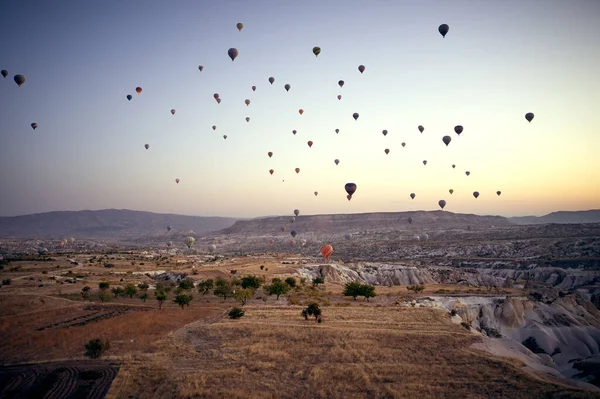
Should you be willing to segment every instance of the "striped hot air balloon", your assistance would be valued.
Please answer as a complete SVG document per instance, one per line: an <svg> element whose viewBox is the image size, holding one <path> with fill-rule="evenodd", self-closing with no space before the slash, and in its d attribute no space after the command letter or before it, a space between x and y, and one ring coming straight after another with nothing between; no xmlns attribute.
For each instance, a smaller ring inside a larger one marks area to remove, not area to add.
<svg viewBox="0 0 600 399"><path fill-rule="evenodd" d="M321 245L320 251L322 255L327 261L333 252L333 248L331 245L327 244L322 246Z"/></svg>

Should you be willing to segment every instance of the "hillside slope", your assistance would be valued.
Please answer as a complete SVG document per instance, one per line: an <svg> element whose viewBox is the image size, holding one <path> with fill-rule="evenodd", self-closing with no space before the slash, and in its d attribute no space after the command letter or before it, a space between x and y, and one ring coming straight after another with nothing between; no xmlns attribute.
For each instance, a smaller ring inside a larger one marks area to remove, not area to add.
<svg viewBox="0 0 600 399"><path fill-rule="evenodd" d="M516 217L509 218L510 221L516 224L538 224L557 223L561 224L572 223L600 223L600 210L588 210L584 211L558 211L539 217L532 216Z"/></svg>
<svg viewBox="0 0 600 399"><path fill-rule="evenodd" d="M12 217L0 217L0 237L13 237L60 238L74 236L81 238L124 238L142 235L150 235L166 232L169 225L173 228L172 232L193 230L196 234L201 234L222 229L233 225L238 219L232 218L191 216L171 214L162 214L130 210L107 209L105 210L62 211L34 214Z"/></svg>

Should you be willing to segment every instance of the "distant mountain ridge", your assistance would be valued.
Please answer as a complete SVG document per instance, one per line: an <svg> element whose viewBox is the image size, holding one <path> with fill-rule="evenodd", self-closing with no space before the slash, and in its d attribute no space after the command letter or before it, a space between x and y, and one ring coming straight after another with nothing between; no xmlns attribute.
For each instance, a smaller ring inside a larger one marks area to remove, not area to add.
<svg viewBox="0 0 600 399"><path fill-rule="evenodd" d="M53 238L58 239L72 236L80 238L105 238L124 239L143 235L164 234L167 230L167 226L172 226L172 233L193 231L197 234L202 234L223 229L232 225L241 218L191 216L172 214L163 214L141 211L121 209L106 209L104 210L65 211L59 211L26 215L11 217L0 217L0 237L25 238Z"/></svg>
<svg viewBox="0 0 600 399"><path fill-rule="evenodd" d="M513 217L507 219L516 224L543 224L556 223L560 224L573 223L600 223L600 209L595 210L575 211L561 211L553 212L543 216L538 217L534 216Z"/></svg>

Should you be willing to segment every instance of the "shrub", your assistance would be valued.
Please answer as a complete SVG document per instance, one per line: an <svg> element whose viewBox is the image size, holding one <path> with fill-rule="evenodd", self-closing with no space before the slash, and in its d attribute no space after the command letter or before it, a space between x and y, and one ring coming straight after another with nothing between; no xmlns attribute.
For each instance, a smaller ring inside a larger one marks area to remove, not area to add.
<svg viewBox="0 0 600 399"><path fill-rule="evenodd" d="M211 279L209 279L205 281L200 281L198 284L198 291L203 295L207 294L210 290L214 288L214 281Z"/></svg>
<svg viewBox="0 0 600 399"><path fill-rule="evenodd" d="M289 291L290 287L279 279L273 279L273 283L264 287L265 291L268 295L276 295L276 299L278 300L280 296L280 295L285 294Z"/></svg>
<svg viewBox="0 0 600 399"><path fill-rule="evenodd" d="M456 316L457 315L457 311L456 309L452 309L450 312L451 317L452 316Z"/></svg>
<svg viewBox="0 0 600 399"><path fill-rule="evenodd" d="M254 294L254 290L249 288L245 288L247 289L237 289L233 295L235 299L240 301L242 305L242 306L246 304L248 300L252 298Z"/></svg>
<svg viewBox="0 0 600 399"><path fill-rule="evenodd" d="M244 316L245 312L241 308L235 307L228 313L230 319L238 319Z"/></svg>
<svg viewBox="0 0 600 399"><path fill-rule="evenodd" d="M260 268L260 270L263 270L265 268L264 265L261 265Z"/></svg>
<svg viewBox="0 0 600 399"><path fill-rule="evenodd" d="M7 279L3 279L2 281L2 285L10 285L11 283L11 279L9 278Z"/></svg>
<svg viewBox="0 0 600 399"><path fill-rule="evenodd" d="M95 339L88 342L85 346L86 351L84 355L93 359L96 359L103 355L106 350L110 349L109 341L103 341L99 339Z"/></svg>
<svg viewBox="0 0 600 399"><path fill-rule="evenodd" d="M113 268L114 266L114 264L110 263L105 263L104 266L106 268ZM100 262L100 260L97 261Z"/></svg>
<svg viewBox="0 0 600 399"><path fill-rule="evenodd" d="M217 280L217 283L213 293L216 296L221 296L226 300L227 298L232 296L232 288L230 284L224 280Z"/></svg>
<svg viewBox="0 0 600 399"><path fill-rule="evenodd" d="M105 290L109 288L110 286L111 285L107 282L101 282L99 283L99 287L101 290Z"/></svg>
<svg viewBox="0 0 600 399"><path fill-rule="evenodd" d="M365 284L358 282L350 282L346 283L344 291L344 296L352 296L356 301L357 296L364 296L369 302L369 298L376 296L375 291L375 287L371 285Z"/></svg>
<svg viewBox="0 0 600 399"><path fill-rule="evenodd" d="M146 283L141 283L140 285L139 283L137 287L141 290L144 291L148 289L149 287L150 286Z"/></svg>
<svg viewBox="0 0 600 399"><path fill-rule="evenodd" d="M124 290L123 291L124 294L129 296L130 298L130 300L133 296L133 295L137 294L137 289L134 284L129 283L129 284L126 285Z"/></svg>
<svg viewBox="0 0 600 399"><path fill-rule="evenodd" d="M163 308L162 307L162 304L166 301L167 297L167 293L163 291L155 291L155 296L159 304L159 309Z"/></svg>
<svg viewBox="0 0 600 399"><path fill-rule="evenodd" d="M324 284L324 279L321 277L317 277L318 278L314 278L312 281L313 286L318 286L320 284Z"/></svg>
<svg viewBox="0 0 600 399"><path fill-rule="evenodd" d="M319 319L322 313L321 309L320 309L318 304L314 302L313 302L309 304L307 308L303 310L302 314L305 318L307 320L309 315L310 316L314 316L316 321Z"/></svg>
<svg viewBox="0 0 600 399"><path fill-rule="evenodd" d="M469 323L463 321L462 323L461 321L461 327L462 325L465 329L470 330L471 330L471 327Z"/></svg>

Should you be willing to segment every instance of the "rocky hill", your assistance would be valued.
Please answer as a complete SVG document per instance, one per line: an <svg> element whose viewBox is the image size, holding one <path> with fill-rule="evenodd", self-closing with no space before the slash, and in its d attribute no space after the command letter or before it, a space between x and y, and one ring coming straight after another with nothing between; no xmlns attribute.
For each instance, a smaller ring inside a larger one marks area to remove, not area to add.
<svg viewBox="0 0 600 399"><path fill-rule="evenodd" d="M461 214L443 211L412 211L410 212L400 212L345 214L311 215L300 215L292 222L293 215L263 218L236 222L233 226L227 228L217 233L226 234L263 235L280 231L282 226L286 226L287 231L295 230L299 232L320 234L361 231L386 231L436 229L479 227L504 226L513 225L508 219L498 216L483 216L471 214ZM412 223L409 223L408 218L412 218Z"/></svg>
<svg viewBox="0 0 600 399"><path fill-rule="evenodd" d="M13 217L0 217L0 237L23 238L27 237L40 238L52 238L56 239L73 236L79 238L102 238L125 239L133 237L163 234L167 233L167 226L172 226L171 233L193 231L197 234L201 234L222 229L230 226L240 219L219 217L207 217L165 214L128 210L107 209L105 210L63 211L33 214Z"/></svg>
<svg viewBox="0 0 600 399"><path fill-rule="evenodd" d="M600 223L600 210L588 210L584 211L560 211L551 213L540 217L530 216L509 218L510 221L517 224L539 224L558 223L562 224L569 223Z"/></svg>

